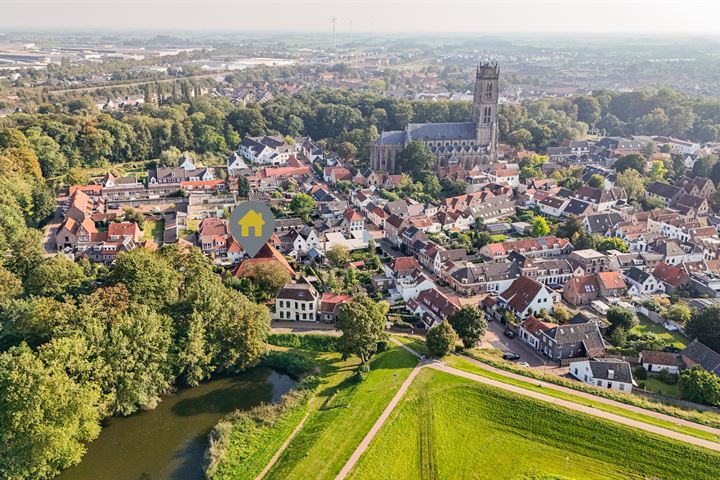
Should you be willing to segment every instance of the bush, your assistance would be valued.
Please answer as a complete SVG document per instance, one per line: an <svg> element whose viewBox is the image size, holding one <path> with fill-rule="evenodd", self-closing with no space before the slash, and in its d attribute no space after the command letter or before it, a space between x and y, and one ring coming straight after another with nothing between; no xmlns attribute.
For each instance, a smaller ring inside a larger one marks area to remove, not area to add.
<svg viewBox="0 0 720 480"><path fill-rule="evenodd" d="M320 352L333 352L337 351L337 337L332 335L280 333L278 334L271 334L268 336L267 343L278 346L308 350Z"/></svg>
<svg viewBox="0 0 720 480"><path fill-rule="evenodd" d="M414 328L414 325L410 323L406 322L402 320L397 320L397 321L393 323L393 327L400 329L410 329Z"/></svg>
<svg viewBox="0 0 720 480"><path fill-rule="evenodd" d="M377 353L383 352L387 350L388 348L388 342L384 340L382 341L377 342Z"/></svg>
<svg viewBox="0 0 720 480"><path fill-rule="evenodd" d="M678 381L678 377L676 374L672 374L666 369L662 369L657 376L658 380L668 385L675 385Z"/></svg>
<svg viewBox="0 0 720 480"><path fill-rule="evenodd" d="M370 366L369 363L363 363L358 366L355 371L353 375L353 379L357 384L365 380L369 374L370 370Z"/></svg>
<svg viewBox="0 0 720 480"><path fill-rule="evenodd" d="M280 371L289 375L297 379L311 372L314 368L314 363L307 358L297 353L280 351L271 351L261 358L260 365Z"/></svg>
<svg viewBox="0 0 720 480"><path fill-rule="evenodd" d="M634 369L633 374L635 378L639 380L643 380L647 379L648 375L648 373L646 369L642 366L639 366Z"/></svg>

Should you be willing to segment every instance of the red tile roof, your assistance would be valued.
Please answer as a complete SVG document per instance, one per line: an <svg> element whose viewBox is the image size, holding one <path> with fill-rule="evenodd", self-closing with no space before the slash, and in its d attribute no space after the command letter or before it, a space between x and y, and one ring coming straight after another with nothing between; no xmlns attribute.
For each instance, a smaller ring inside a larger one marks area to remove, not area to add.
<svg viewBox="0 0 720 480"><path fill-rule="evenodd" d="M674 287L677 287L687 283L689 279L688 275L681 269L675 266L672 266L665 263L659 263L655 268L653 272L653 276L662 281Z"/></svg>
<svg viewBox="0 0 720 480"><path fill-rule="evenodd" d="M620 275L620 273L615 271L610 271L606 272L601 272L597 273L598 279L603 288L608 289L620 289L627 288L626 284Z"/></svg>

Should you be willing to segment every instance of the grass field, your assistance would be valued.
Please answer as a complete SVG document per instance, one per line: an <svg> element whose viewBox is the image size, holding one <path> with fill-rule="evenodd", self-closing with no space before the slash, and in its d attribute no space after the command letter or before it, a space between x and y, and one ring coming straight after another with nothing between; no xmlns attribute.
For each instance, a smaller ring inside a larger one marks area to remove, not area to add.
<svg viewBox="0 0 720 480"><path fill-rule="evenodd" d="M639 380L639 383L644 383L647 391L658 393L667 397L680 398L681 394L680 389L678 384L671 385L664 383L657 378L651 375L649 375L647 379L643 380Z"/></svg>
<svg viewBox="0 0 720 480"><path fill-rule="evenodd" d="M351 362L341 362L338 355L336 363L330 365L334 370L331 383L320 390L319 395L310 402L313 412L266 478L271 479L333 479L387 405L417 362L417 358L399 346L393 346L386 351L373 358L369 375L362 383L353 383L347 379L358 363L354 358Z"/></svg>
<svg viewBox="0 0 720 480"><path fill-rule="evenodd" d="M501 369L527 377L527 381L540 380L613 400L622 403L661 413L693 422L710 426L720 429L720 414L710 411L703 411L678 407L669 403L653 401L638 395L630 395L612 392L608 390L595 388L582 383L552 374L546 374L530 368L523 368L514 363L501 360L494 351L483 349L472 349L465 351L466 355L476 360Z"/></svg>
<svg viewBox="0 0 720 480"><path fill-rule="evenodd" d="M707 450L692 447L520 396L426 368L417 377L403 399L351 474L351 479L541 479L560 478L589 480L596 479L717 479L720 454Z"/></svg>
<svg viewBox="0 0 720 480"><path fill-rule="evenodd" d="M592 407L603 411L682 433L711 441L720 442L720 438L709 432L667 421L632 411L622 407L618 407L577 395L539 386L530 379L526 381L507 377L484 369L461 357L453 356L445 359L447 364L456 368L509 384L557 398Z"/></svg>
<svg viewBox="0 0 720 480"><path fill-rule="evenodd" d="M673 346L680 349L684 349L689 341L681 332L671 332L665 329L662 325L656 324L643 315L638 315L640 323L631 329L630 332L639 333L651 332L655 334L664 342L666 346Z"/></svg>
<svg viewBox="0 0 720 480"><path fill-rule="evenodd" d="M151 220L149 219L144 222L143 236L143 240L154 240L156 244L161 244L163 239L164 229L164 220Z"/></svg>

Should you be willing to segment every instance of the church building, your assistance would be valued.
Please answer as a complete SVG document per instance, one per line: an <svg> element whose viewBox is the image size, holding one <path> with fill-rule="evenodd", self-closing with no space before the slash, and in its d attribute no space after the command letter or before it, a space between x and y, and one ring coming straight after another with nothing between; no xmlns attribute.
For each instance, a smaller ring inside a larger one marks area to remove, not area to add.
<svg viewBox="0 0 720 480"><path fill-rule="evenodd" d="M488 165L497 159L497 132L499 66L495 63L484 63L477 67L471 122L433 123L410 123L404 130L394 131L383 131L371 147L371 169L392 173L402 173L403 167L395 157L413 140L421 140L438 159L438 171L462 170L467 171L476 167Z"/></svg>

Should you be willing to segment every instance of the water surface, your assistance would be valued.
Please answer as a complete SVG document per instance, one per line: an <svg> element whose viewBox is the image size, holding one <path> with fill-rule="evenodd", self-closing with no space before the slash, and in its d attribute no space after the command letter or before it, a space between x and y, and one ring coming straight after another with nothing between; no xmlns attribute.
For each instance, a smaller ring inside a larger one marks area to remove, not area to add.
<svg viewBox="0 0 720 480"><path fill-rule="evenodd" d="M216 379L194 388L180 390L174 395L164 398L156 409L125 417L113 417L106 422L99 437L88 446L88 451L80 464L67 470L55 478L62 480L203 480L202 461L210 430L225 415L237 409L248 409L262 402L275 402L294 385L294 381L289 377L266 368L258 368L234 377Z"/></svg>

